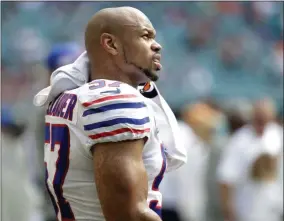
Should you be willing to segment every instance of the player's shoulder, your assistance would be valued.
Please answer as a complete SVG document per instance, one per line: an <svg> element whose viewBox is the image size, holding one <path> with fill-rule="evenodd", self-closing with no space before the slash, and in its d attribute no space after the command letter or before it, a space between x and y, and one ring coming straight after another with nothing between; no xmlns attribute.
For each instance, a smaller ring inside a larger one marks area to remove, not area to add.
<svg viewBox="0 0 284 221"><path fill-rule="evenodd" d="M80 104L81 105L78 124L82 127L84 134L89 137L89 147L96 143L109 142L116 142L126 140L142 139L142 138L150 136L150 131L152 126L151 115L149 114L148 107L144 102L144 98L137 89L134 88L127 84L115 81L105 80L95 80L81 87L77 93Z"/></svg>
<svg viewBox="0 0 284 221"><path fill-rule="evenodd" d="M125 83L117 81L103 79L99 79L90 82L80 87L77 92L78 99L81 105L85 107L94 106L104 103L113 103L129 101L142 101L143 97L138 90L131 86Z"/></svg>

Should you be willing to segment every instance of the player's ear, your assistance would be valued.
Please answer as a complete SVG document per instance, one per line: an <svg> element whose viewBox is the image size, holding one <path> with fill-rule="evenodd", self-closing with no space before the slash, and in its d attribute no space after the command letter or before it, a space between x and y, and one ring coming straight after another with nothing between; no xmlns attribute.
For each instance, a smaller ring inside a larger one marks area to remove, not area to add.
<svg viewBox="0 0 284 221"><path fill-rule="evenodd" d="M113 55L117 55L118 53L117 43L116 40L115 36L108 33L103 33L101 36L101 43L104 49L109 53Z"/></svg>

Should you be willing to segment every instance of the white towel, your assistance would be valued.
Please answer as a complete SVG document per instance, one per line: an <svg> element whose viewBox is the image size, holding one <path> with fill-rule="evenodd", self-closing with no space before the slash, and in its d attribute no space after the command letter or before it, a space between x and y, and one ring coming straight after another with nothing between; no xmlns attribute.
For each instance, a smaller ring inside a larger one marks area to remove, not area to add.
<svg viewBox="0 0 284 221"><path fill-rule="evenodd" d="M167 103L161 95L156 86L152 81L151 86L149 90L155 93L152 93L150 91L151 97L147 96L147 93L141 93L146 97L150 99L159 106L158 108L154 107L156 114L154 115L158 116L158 121L157 125L162 137L162 140L164 135L166 153L167 159L167 171L171 171L178 168L186 162L186 151L179 138L179 128L175 117L173 113ZM47 104L64 91L74 89L83 85L88 82L89 76L89 60L86 51L78 57L78 58L74 63L60 67L52 73L50 83L51 81L51 86L45 88L38 93L34 98L34 106L42 106Z"/></svg>
<svg viewBox="0 0 284 221"><path fill-rule="evenodd" d="M75 62L61 67L55 70L52 74L50 80L50 86L41 90L38 94L35 95L33 102L35 106L42 106L47 104L64 91L74 89L83 85L88 82L89 76L89 62L86 51L77 58Z"/></svg>
<svg viewBox="0 0 284 221"><path fill-rule="evenodd" d="M167 172L173 171L183 165L187 160L187 152L183 143L183 140L179 138L181 133L176 119L174 115L169 106L160 93L155 83L154 82L150 82L151 85L148 91L144 93L140 90L143 95L157 104L158 108L154 105L152 105L155 113L155 117L160 136L163 143L166 151L167 161Z"/></svg>

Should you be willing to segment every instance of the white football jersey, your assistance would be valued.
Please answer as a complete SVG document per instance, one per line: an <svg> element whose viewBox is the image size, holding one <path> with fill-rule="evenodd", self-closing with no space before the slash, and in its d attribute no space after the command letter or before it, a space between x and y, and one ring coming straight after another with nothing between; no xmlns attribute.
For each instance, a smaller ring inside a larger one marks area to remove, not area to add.
<svg viewBox="0 0 284 221"><path fill-rule="evenodd" d="M158 187L162 180L166 167L166 157L162 143L159 139L153 111L144 98L138 90L124 83L108 80L95 80L76 89L64 92L56 99L50 103L46 113L45 134L45 154L46 176L46 185L56 212L57 217L59 221L84 220L101 221L105 220L103 215L98 197L94 178L93 163L91 148L95 143L112 142L139 139L149 137L143 149L143 160L148 176L148 203L150 208L161 215L162 197Z"/></svg>

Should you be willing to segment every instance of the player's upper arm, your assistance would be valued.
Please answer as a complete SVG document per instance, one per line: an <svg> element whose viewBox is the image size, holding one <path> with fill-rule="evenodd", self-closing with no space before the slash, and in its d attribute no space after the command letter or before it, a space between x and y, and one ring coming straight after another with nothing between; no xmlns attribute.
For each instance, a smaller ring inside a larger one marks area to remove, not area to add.
<svg viewBox="0 0 284 221"><path fill-rule="evenodd" d="M80 118L84 134L88 137L88 142L85 149L89 150L95 144L109 142L116 142L121 141L143 139L141 138L149 137L151 125L151 121L147 107L138 91L127 85L123 84L118 87L104 87L99 89L89 90L79 99L82 105L83 110Z"/></svg>
<svg viewBox="0 0 284 221"><path fill-rule="evenodd" d="M95 80L95 88L90 87L84 95L78 98L83 107L81 119L82 128L84 133L89 139L86 149L92 153L93 157L95 179L97 191L106 221L141 221L161 221L159 217L151 210L147 204L148 186L148 180L142 158L142 153L145 142L150 135L151 121L147 107L138 91L127 85L123 84L117 87L113 87L114 81L103 81L104 87L97 88L96 82L101 82Z"/></svg>
<svg viewBox="0 0 284 221"><path fill-rule="evenodd" d="M107 221L142 221L161 221L157 214L150 210L147 204L148 186L147 176L142 159L142 152L144 144L144 139L139 140L125 141L114 143L100 143L95 145L93 149L93 157L95 178L98 194L104 215Z"/></svg>

